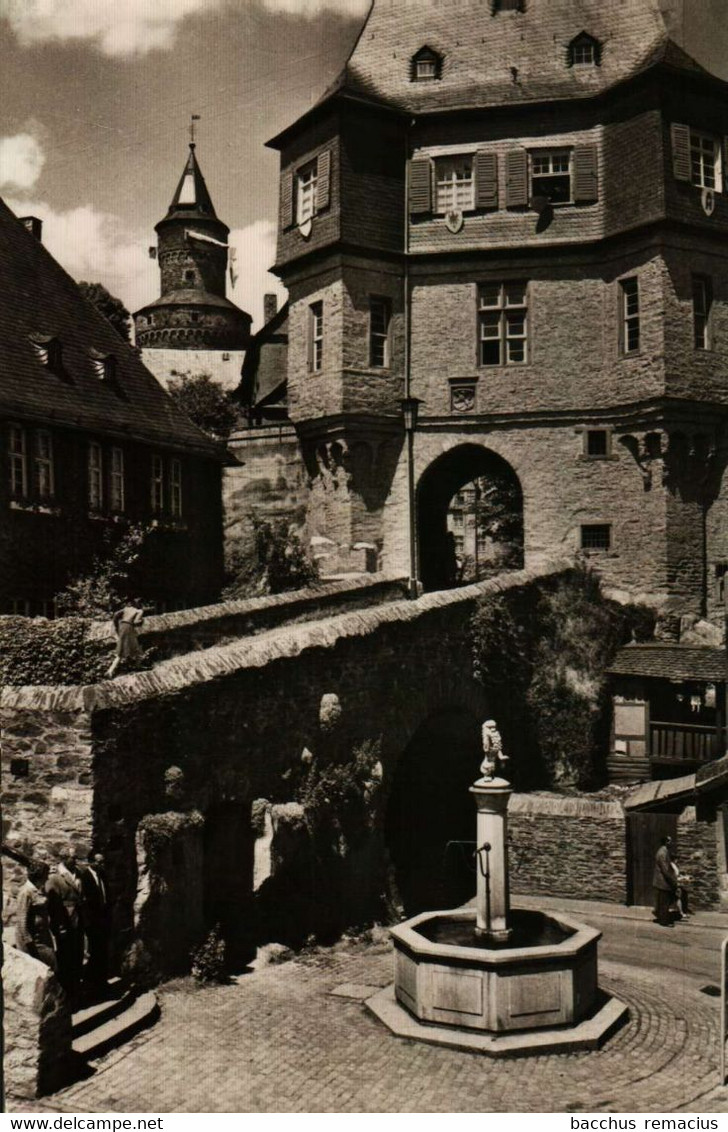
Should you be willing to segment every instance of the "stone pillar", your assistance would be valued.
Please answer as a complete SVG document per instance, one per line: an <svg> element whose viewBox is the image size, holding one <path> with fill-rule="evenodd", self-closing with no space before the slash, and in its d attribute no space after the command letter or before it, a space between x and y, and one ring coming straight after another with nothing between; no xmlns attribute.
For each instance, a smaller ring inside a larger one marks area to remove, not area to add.
<svg viewBox="0 0 728 1132"><path fill-rule="evenodd" d="M497 943L507 942L511 934L509 923L509 892L507 846L507 809L512 790L510 784L502 778L479 779L470 789L477 805L477 832L476 836L477 860L476 932Z"/></svg>

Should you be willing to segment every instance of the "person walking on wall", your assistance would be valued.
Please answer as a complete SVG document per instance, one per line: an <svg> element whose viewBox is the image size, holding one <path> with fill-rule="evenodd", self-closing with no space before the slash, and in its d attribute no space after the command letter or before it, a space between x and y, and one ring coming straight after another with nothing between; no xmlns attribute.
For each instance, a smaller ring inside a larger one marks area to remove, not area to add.
<svg viewBox="0 0 728 1132"><path fill-rule="evenodd" d="M664 926L670 926L673 922L673 917L669 908L675 899L677 887L677 879L675 871L672 866L672 838L666 835L662 840L655 857L653 880L653 886L655 897L654 913L656 922Z"/></svg>
<svg viewBox="0 0 728 1132"><path fill-rule="evenodd" d="M75 852L72 848L66 848L61 851L55 873L51 874L46 885L50 926L55 942L59 980L73 1002L78 999L83 961L84 937L81 916L82 892Z"/></svg>
<svg viewBox="0 0 728 1132"><path fill-rule="evenodd" d="M105 989L108 978L108 955L110 932L110 916L111 908L103 855L99 852L94 852L91 856L86 867L81 870L80 877L82 901L82 921L87 943L88 957L84 980L91 994L97 994Z"/></svg>
<svg viewBox="0 0 728 1132"><path fill-rule="evenodd" d="M49 874L49 865L44 861L31 859L26 866L27 878L17 894L16 913L15 944L18 949L41 961L53 971L57 971L57 965L49 919L48 900L44 890Z"/></svg>
<svg viewBox="0 0 728 1132"><path fill-rule="evenodd" d="M115 657L107 673L108 678L113 678L122 660L137 660L142 656L142 651L138 637L138 632L144 622L144 612L140 604L131 602L116 611L113 615L112 621L117 638Z"/></svg>

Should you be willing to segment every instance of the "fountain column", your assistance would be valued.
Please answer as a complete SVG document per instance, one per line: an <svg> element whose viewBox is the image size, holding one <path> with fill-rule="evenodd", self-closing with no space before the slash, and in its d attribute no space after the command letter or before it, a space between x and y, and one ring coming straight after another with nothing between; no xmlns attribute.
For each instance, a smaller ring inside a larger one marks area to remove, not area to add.
<svg viewBox="0 0 728 1132"><path fill-rule="evenodd" d="M507 810L512 790L510 783L501 778L484 778L477 781L470 789L477 805L477 863L476 932L496 943L506 943L510 939L507 834Z"/></svg>

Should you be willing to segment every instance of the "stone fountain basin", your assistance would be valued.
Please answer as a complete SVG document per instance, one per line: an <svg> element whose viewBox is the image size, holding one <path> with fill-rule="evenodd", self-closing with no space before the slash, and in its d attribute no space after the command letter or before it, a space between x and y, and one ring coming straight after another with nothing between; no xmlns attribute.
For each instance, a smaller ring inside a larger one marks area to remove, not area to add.
<svg viewBox="0 0 728 1132"><path fill-rule="evenodd" d="M425 912L391 929L395 952L395 997L420 1022L497 1033L575 1025L595 1010L598 996L597 971L597 945L602 933L561 914L541 914L543 922L566 936L561 942L542 945L497 948L433 942L422 932L436 926L434 920L475 930L475 909Z"/></svg>

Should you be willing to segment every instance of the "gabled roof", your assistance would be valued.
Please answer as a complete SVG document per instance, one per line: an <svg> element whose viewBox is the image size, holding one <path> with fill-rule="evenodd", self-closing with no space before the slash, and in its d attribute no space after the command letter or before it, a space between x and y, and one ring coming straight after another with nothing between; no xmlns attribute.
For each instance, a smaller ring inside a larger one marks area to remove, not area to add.
<svg viewBox="0 0 728 1132"><path fill-rule="evenodd" d="M243 363L241 381L237 391L238 399L249 409L263 409L273 404L284 405L287 388L287 364L289 303L287 301L253 338Z"/></svg>
<svg viewBox="0 0 728 1132"><path fill-rule="evenodd" d="M167 218L177 217L180 213L190 217L196 215L202 217L216 218L215 210L195 153L195 142L189 142L189 154L181 177L169 207Z"/></svg>
<svg viewBox="0 0 728 1132"><path fill-rule="evenodd" d="M724 649L701 646L687 646L658 642L640 644L634 643L626 646L617 653L608 671L613 675L620 675L675 680L722 681L726 675L726 654Z"/></svg>
<svg viewBox="0 0 728 1132"><path fill-rule="evenodd" d="M709 73L674 40L680 33L675 0L527 0L524 11L493 12L493 5L485 0L372 0L372 6L344 69L322 97L319 106L337 94L382 104L412 114L593 97L660 63L696 74ZM441 78L428 82L411 82L411 60L425 45L444 57ZM574 68L567 65L569 43L584 32L600 43L599 65ZM270 145L281 141L290 131L284 130Z"/></svg>
<svg viewBox="0 0 728 1132"><path fill-rule="evenodd" d="M108 321L81 294L75 282L0 199L0 287L3 297L0 303L0 414L24 420L37 420L97 433L137 439L169 448L184 449L223 459L221 447L201 433L182 413L143 364L134 348L121 338ZM62 366L55 372L43 363L30 338L37 335L56 337L62 346ZM113 381L100 380L95 362L101 356L113 355L116 361Z"/></svg>

